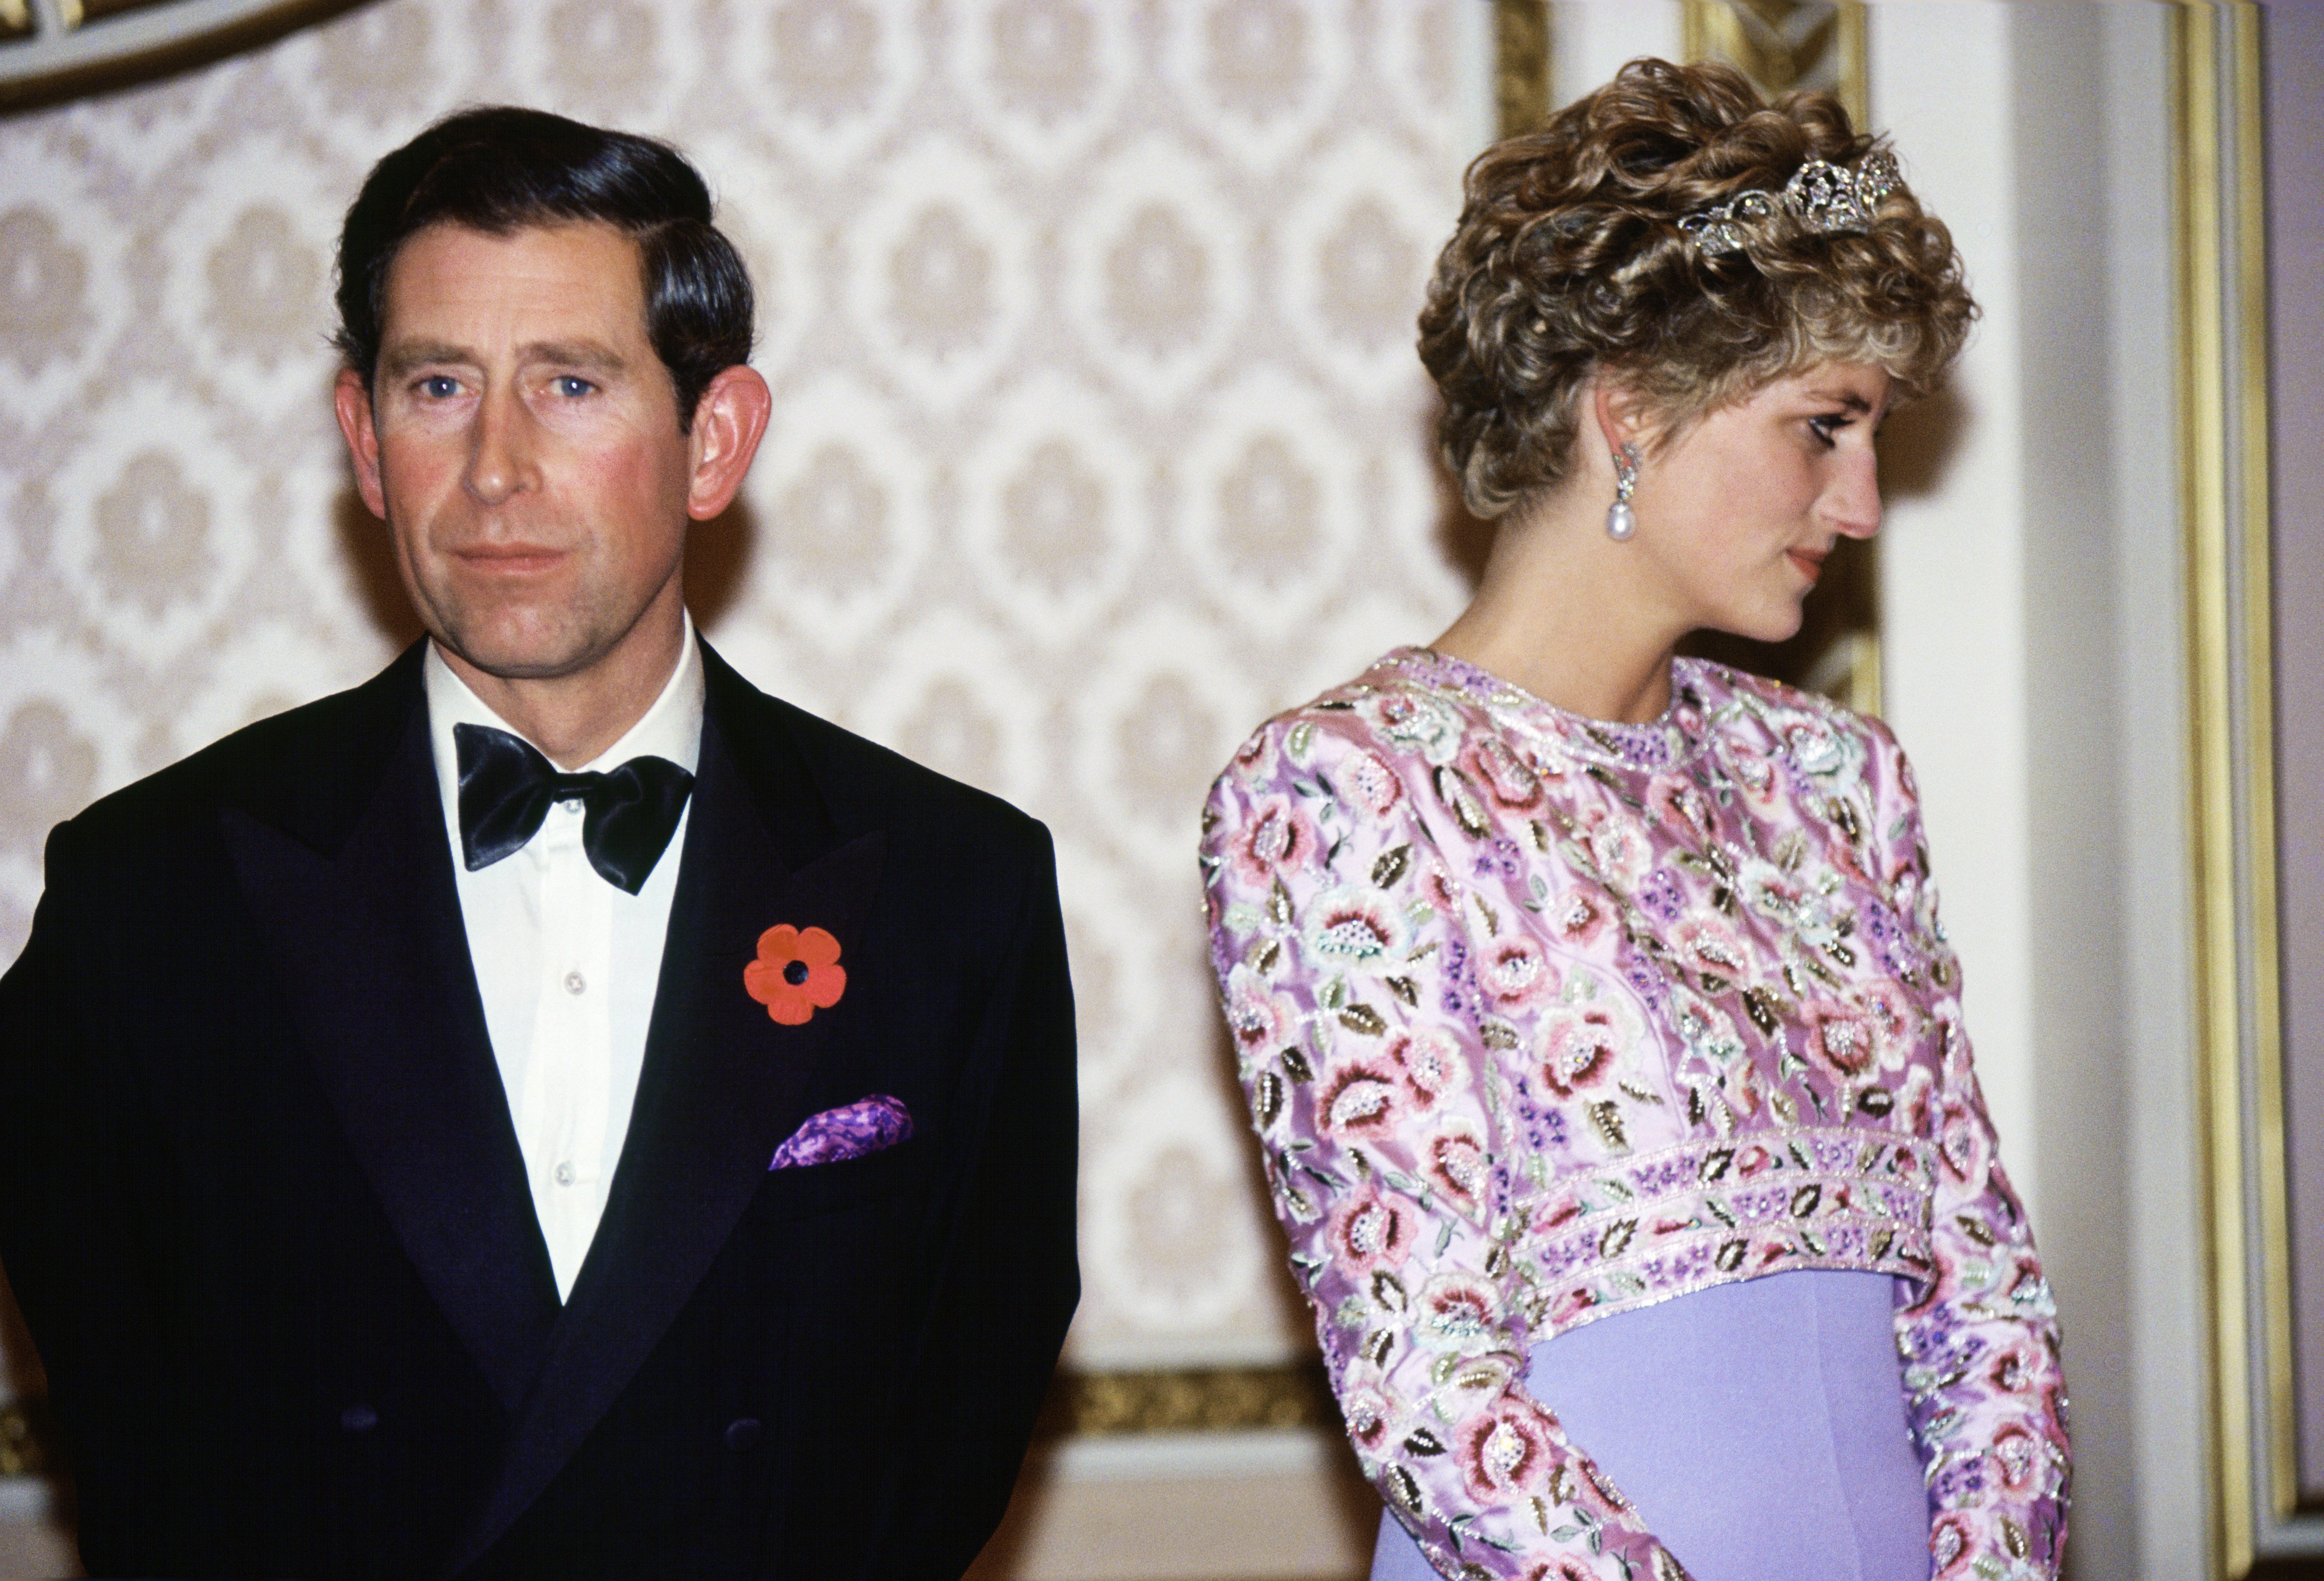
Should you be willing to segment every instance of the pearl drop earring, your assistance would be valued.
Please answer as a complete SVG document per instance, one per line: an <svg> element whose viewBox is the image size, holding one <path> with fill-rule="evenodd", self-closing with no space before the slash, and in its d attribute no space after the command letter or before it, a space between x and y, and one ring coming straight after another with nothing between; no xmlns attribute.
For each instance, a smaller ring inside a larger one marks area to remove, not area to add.
<svg viewBox="0 0 2324 1581"><path fill-rule="evenodd" d="M1634 534L1637 524L1630 502L1637 480L1638 458L1635 445L1626 442L1619 447L1613 458L1618 478L1618 493L1606 515L1606 532L1615 541L1628 541Z"/></svg>

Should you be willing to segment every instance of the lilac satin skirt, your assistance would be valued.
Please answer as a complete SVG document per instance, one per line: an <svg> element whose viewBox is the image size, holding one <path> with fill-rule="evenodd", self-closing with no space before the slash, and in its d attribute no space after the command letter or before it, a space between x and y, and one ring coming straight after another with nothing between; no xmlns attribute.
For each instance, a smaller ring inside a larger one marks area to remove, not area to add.
<svg viewBox="0 0 2324 1581"><path fill-rule="evenodd" d="M1575 1328L1532 1348L1526 1385L1634 1504L1643 1521L1698 1581L1929 1581L1929 1518L1922 1465L1910 1437L1893 1317L1895 1281L1886 1274L1797 1270L1713 1288ZM1370 1581L1433 1581L1435 1574L1403 1527L1384 1514Z"/></svg>

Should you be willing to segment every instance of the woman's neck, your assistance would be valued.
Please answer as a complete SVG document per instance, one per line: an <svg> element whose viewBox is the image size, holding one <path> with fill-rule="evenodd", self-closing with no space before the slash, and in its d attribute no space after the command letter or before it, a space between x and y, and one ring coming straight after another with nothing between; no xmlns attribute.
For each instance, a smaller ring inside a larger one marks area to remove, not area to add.
<svg viewBox="0 0 2324 1581"><path fill-rule="evenodd" d="M1571 487L1538 502L1500 525L1480 587L1468 607L1431 646L1522 688L1558 707L1592 719L1637 724L1656 718L1669 704L1672 654L1684 625L1657 617L1646 606L1620 544L1604 535L1602 500L1593 505Z"/></svg>

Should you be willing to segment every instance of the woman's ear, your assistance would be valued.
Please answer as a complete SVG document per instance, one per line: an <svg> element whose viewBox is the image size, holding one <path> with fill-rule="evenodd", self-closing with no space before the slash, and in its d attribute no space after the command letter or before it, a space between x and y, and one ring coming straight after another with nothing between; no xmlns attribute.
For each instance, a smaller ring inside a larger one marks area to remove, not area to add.
<svg viewBox="0 0 2324 1581"><path fill-rule="evenodd" d="M1592 377L1590 388L1591 407L1607 454L1610 457L1628 444L1643 450L1651 449L1652 426L1646 404L1635 390L1601 372Z"/></svg>

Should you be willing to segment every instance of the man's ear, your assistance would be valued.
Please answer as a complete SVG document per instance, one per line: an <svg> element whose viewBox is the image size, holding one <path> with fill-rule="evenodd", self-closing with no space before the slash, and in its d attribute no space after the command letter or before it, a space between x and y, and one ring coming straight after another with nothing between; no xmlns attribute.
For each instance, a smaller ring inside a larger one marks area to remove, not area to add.
<svg viewBox="0 0 2324 1581"><path fill-rule="evenodd" d="M698 400L688 438L692 465L687 509L690 518L706 522L724 511L738 491L771 418L771 393L762 377L752 367L735 364L714 376Z"/></svg>
<svg viewBox="0 0 2324 1581"><path fill-rule="evenodd" d="M383 522L388 514L381 478L379 445L370 390L363 375L352 368L342 368L334 385L334 409L348 449L356 487L366 507Z"/></svg>

